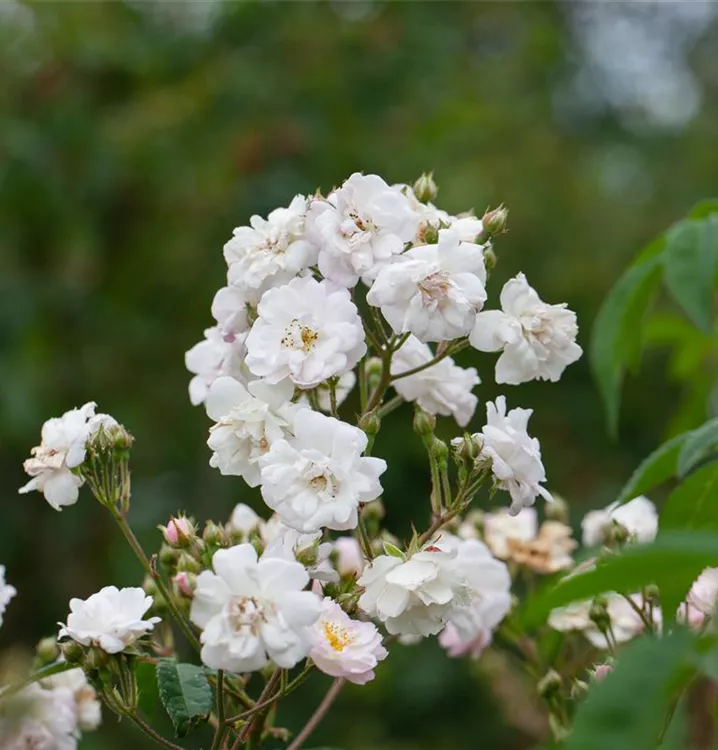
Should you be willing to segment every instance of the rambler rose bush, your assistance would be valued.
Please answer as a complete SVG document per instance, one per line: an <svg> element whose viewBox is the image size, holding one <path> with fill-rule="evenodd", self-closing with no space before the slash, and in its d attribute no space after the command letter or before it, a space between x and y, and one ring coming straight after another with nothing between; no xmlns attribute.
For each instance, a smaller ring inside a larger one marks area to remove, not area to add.
<svg viewBox="0 0 718 750"><path fill-rule="evenodd" d="M56 511L75 503L84 484L113 517L147 572L143 589L108 586L85 599L72 599L57 634L39 645L35 672L0 691L0 748L70 749L100 722L97 700L165 748L183 745L158 734L142 714L148 667L154 673L178 738L199 729L212 750L271 747L287 735L273 709L315 669L334 679L323 703L287 747L298 750L347 681L360 686L372 680L395 648L436 636L449 657L481 658L488 648L504 649L522 662L546 703L548 722L557 742L569 738L575 708L592 682L613 680L615 648L641 634L671 633L674 614L700 633L709 629L718 590L716 571L695 562L690 585L678 599L663 600L652 578L587 585L612 565L649 548L659 528L656 511L638 480L632 494L584 518L580 566L564 501L549 492L539 441L528 429L532 410L523 408L515 391L484 404L486 419L480 430L462 433L478 407L478 373L454 359L465 348L498 353L496 383L514 385L536 379L554 381L581 355L576 317L564 304L546 304L521 273L503 286L498 301L491 279L507 209L453 216L435 206L436 186L427 174L412 187L357 173L328 195L295 196L289 204L236 229L224 249L228 283L216 293L211 311L216 323L186 355L190 401L208 412L208 462L238 487L259 487L265 508L259 512L240 502L220 523L177 515L160 528L157 552L146 554L129 526L131 436L113 417L95 414L94 402L46 422L25 468L31 479L20 492L39 491ZM383 476L393 468L373 453L381 426L404 401L413 404L413 438L425 447L431 491L420 503L412 537L401 541L384 528ZM564 576L558 586L552 580L526 613L519 603L541 576ZM436 436L437 416L456 423L456 436L448 444ZM0 566L0 619L15 592ZM485 512L472 505L481 488L490 490L492 508Z"/></svg>

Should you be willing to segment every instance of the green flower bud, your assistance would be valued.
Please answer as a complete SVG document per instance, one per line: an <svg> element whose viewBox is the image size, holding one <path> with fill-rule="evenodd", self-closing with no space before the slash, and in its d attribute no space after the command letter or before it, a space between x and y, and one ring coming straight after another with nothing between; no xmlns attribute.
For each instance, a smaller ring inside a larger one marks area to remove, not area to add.
<svg viewBox="0 0 718 750"><path fill-rule="evenodd" d="M428 203L436 199L438 192L438 188L433 178L433 172L428 173L423 173L416 181L413 186L413 191L417 199L423 203Z"/></svg>
<svg viewBox="0 0 718 750"><path fill-rule="evenodd" d="M416 407L413 423L413 428L415 432L423 437L433 434L436 426L436 417L430 414L419 407Z"/></svg>
<svg viewBox="0 0 718 750"><path fill-rule="evenodd" d="M381 419L375 411L369 413L362 416L358 424L359 428L365 432L370 437L376 436L380 430L381 424Z"/></svg>
<svg viewBox="0 0 718 750"><path fill-rule="evenodd" d="M74 641L69 640L60 644L59 648L65 660L70 664L81 664L84 658L85 652L84 648L79 644Z"/></svg>
<svg viewBox="0 0 718 750"><path fill-rule="evenodd" d="M492 236L505 232L508 218L508 210L503 204L495 209L487 211L482 218L484 232Z"/></svg>
<svg viewBox="0 0 718 750"><path fill-rule="evenodd" d="M56 638L53 636L52 636L41 639L36 646L36 653L39 661L43 664L51 664L59 659L60 651Z"/></svg>

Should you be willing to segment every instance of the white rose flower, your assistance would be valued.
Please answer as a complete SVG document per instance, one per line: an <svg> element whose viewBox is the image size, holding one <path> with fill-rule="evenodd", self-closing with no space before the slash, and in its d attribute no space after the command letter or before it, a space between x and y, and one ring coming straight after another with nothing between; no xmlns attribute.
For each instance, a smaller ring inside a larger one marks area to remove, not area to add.
<svg viewBox="0 0 718 750"><path fill-rule="evenodd" d="M510 512L516 515L523 508L532 505L539 494L550 502L552 497L540 483L546 480L545 471L542 463L539 440L528 435L527 427L532 411L516 407L507 414L505 396L499 396L495 402L487 402L487 423L476 437L482 446L480 457L490 461L497 487L510 493L512 500Z"/></svg>
<svg viewBox="0 0 718 750"><path fill-rule="evenodd" d="M604 542L614 523L620 524L635 542L644 543L652 541L656 536L658 529L658 515L654 504L647 497L639 496L627 503L619 505L616 501L603 509L588 512L584 517L581 524L583 535L583 545L589 547Z"/></svg>
<svg viewBox="0 0 718 750"><path fill-rule="evenodd" d="M271 660L284 669L289 669L306 657L311 646L311 634L309 628L319 616L320 601L313 593L303 590L309 581L309 575L301 564L278 558L257 558L257 552L251 544L242 544L215 552L212 561L214 571L204 571L199 575L190 614L191 620L201 628L202 660L208 667L237 673L260 670Z"/></svg>
<svg viewBox="0 0 718 750"><path fill-rule="evenodd" d="M0 747L4 750L78 750L78 730L74 696L70 690L61 688L48 690L35 683L22 689L20 693L0 701Z"/></svg>
<svg viewBox="0 0 718 750"><path fill-rule="evenodd" d="M406 560L394 556L382 555L377 557L367 565L357 583L365 589L359 600L359 606L366 614L383 622L390 634L429 636L440 632L456 607L467 604L471 601L471 591L466 577L456 564L456 551L447 552L434 545L430 545Z"/></svg>
<svg viewBox="0 0 718 750"><path fill-rule="evenodd" d="M278 208L271 212L266 220L256 214L250 218L250 226L236 227L233 238L224 246L224 254L228 267L228 283L240 289L250 301L257 302L267 289L285 284L298 274L316 263L317 251L304 233L307 198L297 194L288 208Z"/></svg>
<svg viewBox="0 0 718 750"><path fill-rule="evenodd" d="M478 245L461 241L454 230L440 230L438 244L416 247L406 252L393 264L381 270L367 295L367 303L381 308L382 313L396 334L411 332L422 342L452 340L469 334L474 326L477 311L481 309L486 298L485 284L486 274L482 248Z"/></svg>
<svg viewBox="0 0 718 750"><path fill-rule="evenodd" d="M228 377L219 377L211 386L206 398L207 414L216 422L210 429L210 434L207 444L214 451L209 464L219 469L222 474L242 476L250 487L258 486L260 479L259 460L276 440L291 436L292 424L295 415L303 406L290 403L295 388L288 379L273 385L257 380L248 384L247 388L237 381Z"/></svg>
<svg viewBox="0 0 718 750"><path fill-rule="evenodd" d="M307 224L308 234L319 247L318 267L324 277L344 287L354 287L360 278L367 284L375 278L379 270L394 260L414 237L420 218L404 195L376 175L363 175L355 173L325 201L319 200L313 201L308 213Z"/></svg>
<svg viewBox="0 0 718 750"><path fill-rule="evenodd" d="M358 521L358 505L376 499L382 492L379 476L386 470L386 462L382 459L361 456L367 445L367 435L358 428L317 412L306 409L298 412L295 419L293 440L276 440L261 460L261 493L268 506L274 510L285 524L304 533L316 532L323 527L338 530L354 529Z"/></svg>
<svg viewBox="0 0 718 750"><path fill-rule="evenodd" d="M250 305L244 292L235 286L228 286L222 288L216 293L211 306L211 312L223 334L240 334L248 331L250 326L248 312Z"/></svg>
<svg viewBox="0 0 718 750"><path fill-rule="evenodd" d="M259 529L263 523L262 519L259 516L251 507L243 503L239 503L234 508L230 518L229 525L232 530L240 532L246 537L253 531Z"/></svg>
<svg viewBox="0 0 718 750"><path fill-rule="evenodd" d="M295 279L283 287L269 290L262 298L258 306L258 317L248 335L246 363L251 372L272 384L288 377L301 388L312 388L334 376L339 376L353 369L366 352L362 322L347 290L338 288L325 281L319 282L311 277Z"/></svg>
<svg viewBox="0 0 718 750"><path fill-rule="evenodd" d="M536 379L558 381L565 367L578 360L582 354L582 349L575 341L578 331L575 313L568 309L565 304L550 305L541 301L534 289L529 286L522 272L505 284L500 295L502 311L485 311L478 314L470 338L471 345L483 352L503 351L496 364L496 382L514 385Z"/></svg>
<svg viewBox="0 0 718 750"><path fill-rule="evenodd" d="M95 415L96 403L88 402L83 406L66 412L62 417L50 419L43 424L41 435L41 444L31 450L32 457L24 462L24 470L33 478L18 491L24 493L36 490L40 491L51 506L57 510L76 502L84 479L72 471L84 462L86 454L86 442L101 424L106 427L117 424L113 418L107 415Z"/></svg>
<svg viewBox="0 0 718 750"><path fill-rule="evenodd" d="M536 510L530 507L523 509L520 513L512 515L505 507L493 513L486 513L483 518L484 526L484 540L494 555L501 560L511 559L511 542L526 543L536 538L538 531L538 522Z"/></svg>
<svg viewBox="0 0 718 750"><path fill-rule="evenodd" d="M60 689L69 690L74 699L76 714L76 722L79 729L84 732L97 730L101 722L101 704L95 690L88 682L82 669L76 668L52 676L42 681L43 688L55 690Z"/></svg>
<svg viewBox="0 0 718 750"><path fill-rule="evenodd" d="M491 641L492 634L511 608L511 579L506 565L493 557L488 547L478 539L462 540L445 533L437 545L440 549L456 551L456 565L466 578L470 593L469 602L452 608L446 628L439 637L440 644L453 656L471 653L476 658Z"/></svg>
<svg viewBox="0 0 718 750"><path fill-rule="evenodd" d="M12 586L6 583L5 577L6 571L5 566L0 565L0 626L2 626L4 614L9 603L12 599L17 594L17 590Z"/></svg>
<svg viewBox="0 0 718 750"><path fill-rule="evenodd" d="M312 628L313 644L309 655L320 671L331 676L344 679L355 684L362 685L375 678L374 670L379 662L389 654L382 644L382 637L373 623L351 619L336 602L326 597L322 602L320 616Z"/></svg>
<svg viewBox="0 0 718 750"><path fill-rule="evenodd" d="M188 371L195 375L189 383L190 402L195 406L203 403L213 382L221 376L229 376L245 384L253 379L251 375L244 364L246 334L225 333L218 326L204 330L205 339L195 345L185 353L185 365Z"/></svg>
<svg viewBox="0 0 718 750"><path fill-rule="evenodd" d="M472 392L473 388L481 382L475 368L462 368L456 365L451 357L446 357L435 365L412 375L393 381L392 385L396 391L404 400L414 402L430 414L446 416L452 416L461 427L466 426L474 414L478 400ZM391 372L394 376L420 366L433 359L433 354L428 345L424 344L414 336L410 336L393 355L391 363Z"/></svg>
<svg viewBox="0 0 718 750"><path fill-rule="evenodd" d="M153 598L149 596L140 588L127 588L119 589L114 586L107 586L85 600L74 598L70 600L70 613L64 626L62 622L58 638L68 637L81 645L98 647L110 654L118 653L133 645L136 641L154 629L155 624L162 620L158 617L142 618L153 604Z"/></svg>

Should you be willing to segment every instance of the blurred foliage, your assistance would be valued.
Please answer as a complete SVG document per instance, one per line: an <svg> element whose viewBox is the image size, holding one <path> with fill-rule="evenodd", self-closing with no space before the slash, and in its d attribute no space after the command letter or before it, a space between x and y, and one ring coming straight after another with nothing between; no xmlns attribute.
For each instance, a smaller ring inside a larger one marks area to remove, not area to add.
<svg viewBox="0 0 718 750"><path fill-rule="evenodd" d="M500 262L492 283L494 299L505 280L522 269L546 301L566 301L580 315L582 345L602 299L638 248L716 187L715 121L718 114L715 22L707 24L689 59L703 94L701 110L678 129L652 128L650 122L629 124L611 107L560 107L585 64L572 4L536 3L41 3L0 3L0 428L3 523L0 532L0 558L20 593L7 614L1 642L31 645L64 617L70 596L85 596L107 583L136 583L141 572L98 505L85 492L78 506L56 515L38 495L16 496L24 477L20 467L46 418L93 398L135 434L133 521L148 548L160 540L154 527L176 509L223 520L248 491L207 467L206 416L189 405L183 355L210 322L209 302L225 276L221 249L233 227L320 186L326 190L356 170L376 171L391 181L407 181L432 168L440 185L439 205L453 212L507 202L511 229L497 247ZM571 367L560 384L537 383L508 391L509 405L535 406L531 432L541 439L550 487L574 504L576 521L585 507L610 502L633 468L669 431L694 427L704 421L711 383L694 390L690 361L706 354L705 334L680 335L686 318L667 306L648 333L656 348L624 390L620 442L611 442L585 360ZM526 746L536 729L520 685L504 680L493 695L471 676L490 667L449 661L432 642L416 650L396 648L371 687L347 689L315 739L347 750ZM414 499L426 491L421 446L397 438L402 409L381 433L376 451L387 458L388 525L403 534ZM105 729L84 741L85 748L125 748L137 735L107 716ZM286 724L296 728L318 700L326 681L319 677L286 708ZM495 397L492 357L480 358L481 401ZM687 398L680 426L661 407Z"/></svg>

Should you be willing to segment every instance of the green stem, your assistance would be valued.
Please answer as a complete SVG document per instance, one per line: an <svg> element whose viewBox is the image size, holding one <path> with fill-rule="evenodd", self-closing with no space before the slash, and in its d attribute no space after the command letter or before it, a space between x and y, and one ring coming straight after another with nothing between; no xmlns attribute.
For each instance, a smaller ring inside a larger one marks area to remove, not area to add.
<svg viewBox="0 0 718 750"><path fill-rule="evenodd" d="M179 610L174 600L161 577L157 572L154 565L149 560L131 528L124 517L117 511L113 510L113 515L127 541L144 567L148 575L152 578L165 601L169 610L187 639L192 646L197 652L201 652L201 646L189 623Z"/></svg>
<svg viewBox="0 0 718 750"><path fill-rule="evenodd" d="M470 343L467 341L462 341L452 346L447 346L445 350L438 354L427 362L421 365L391 376L391 381L410 376L418 373L431 367L441 361L448 356L468 347Z"/></svg>
<svg viewBox="0 0 718 750"><path fill-rule="evenodd" d="M224 670L217 670L216 691L217 726L211 746L211 750L219 750L226 731L225 724L224 689Z"/></svg>
<svg viewBox="0 0 718 750"><path fill-rule="evenodd" d="M157 732L149 725L140 718L135 712L131 714L128 714L128 718L143 732L161 746L173 750L184 750L181 746L177 745L164 737Z"/></svg>
<svg viewBox="0 0 718 750"><path fill-rule="evenodd" d="M328 712L346 682L343 678L338 678L333 683L319 706L306 724L286 750L299 750Z"/></svg>
<svg viewBox="0 0 718 750"><path fill-rule="evenodd" d="M20 692L26 687L36 682L61 673L77 668L77 666L63 661L49 665L38 670L25 680L15 685L12 685L3 690L0 690L0 701L12 696Z"/></svg>
<svg viewBox="0 0 718 750"><path fill-rule="evenodd" d="M377 415L381 418L383 418L400 406L405 401L401 396L397 395L391 399L377 410Z"/></svg>

